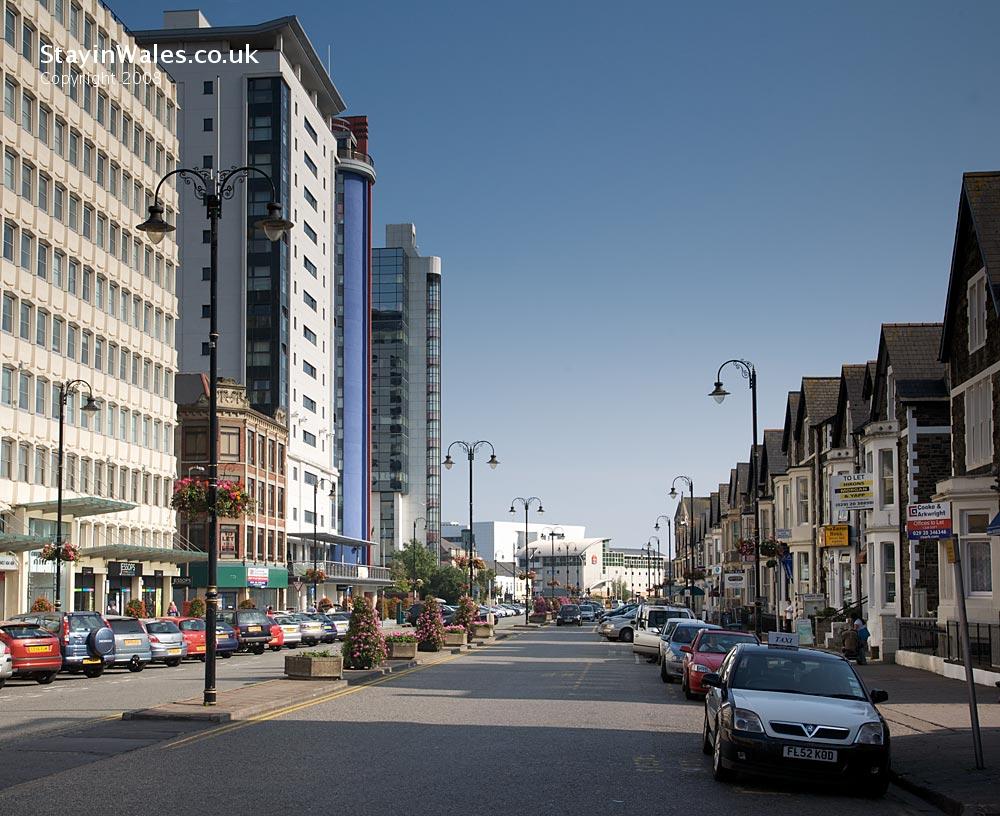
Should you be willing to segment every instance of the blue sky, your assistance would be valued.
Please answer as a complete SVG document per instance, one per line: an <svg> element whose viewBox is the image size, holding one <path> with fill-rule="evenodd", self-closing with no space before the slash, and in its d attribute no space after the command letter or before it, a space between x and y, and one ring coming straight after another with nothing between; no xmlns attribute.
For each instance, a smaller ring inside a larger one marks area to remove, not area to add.
<svg viewBox="0 0 1000 816"><path fill-rule="evenodd" d="M376 168L376 236L386 222L415 221L422 252L442 256L444 288L444 440L489 438L496 446L501 468L477 467L476 517L504 518L512 495L540 495L552 520L579 523L626 546L644 544L657 514L674 510L666 495L675 474L691 475L699 494L709 492L749 450L749 399L735 370L725 380L733 396L720 407L706 397L720 362L746 356L759 368L761 427L781 426L786 393L805 375L837 375L843 362L862 362L875 354L880 322L941 320L962 171L996 169L1000 110L995 102L1000 53L995 42L1000 6L983 3L761 3L433 2L334 3L300 0L280 7L299 16L321 56L332 46L332 74L352 113L368 113ZM271 16L238 2L204 2L201 7L214 25L256 22ZM444 519L465 518L467 481L464 468L443 473ZM113 0L111 4L133 29L159 26L160 13Z"/></svg>

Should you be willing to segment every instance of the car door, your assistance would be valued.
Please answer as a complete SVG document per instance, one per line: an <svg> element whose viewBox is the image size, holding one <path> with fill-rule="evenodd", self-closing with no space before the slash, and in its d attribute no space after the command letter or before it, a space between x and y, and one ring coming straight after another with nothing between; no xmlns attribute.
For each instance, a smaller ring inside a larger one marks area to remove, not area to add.
<svg viewBox="0 0 1000 816"><path fill-rule="evenodd" d="M657 655L659 650L659 640L661 628L665 623L667 615L666 610L660 609L644 609L641 625L638 618L633 643L633 651L649 655Z"/></svg>

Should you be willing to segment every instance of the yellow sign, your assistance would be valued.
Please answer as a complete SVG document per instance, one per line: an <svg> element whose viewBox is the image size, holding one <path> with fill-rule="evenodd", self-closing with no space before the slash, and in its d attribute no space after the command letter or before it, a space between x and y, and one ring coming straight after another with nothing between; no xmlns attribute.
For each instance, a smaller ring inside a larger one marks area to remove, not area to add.
<svg viewBox="0 0 1000 816"><path fill-rule="evenodd" d="M821 528L821 534L820 547L848 547L850 543L849 525L843 524L838 525L827 525Z"/></svg>
<svg viewBox="0 0 1000 816"><path fill-rule="evenodd" d="M947 560L947 563L952 564L956 563L955 543L953 537L940 540L944 547Z"/></svg>

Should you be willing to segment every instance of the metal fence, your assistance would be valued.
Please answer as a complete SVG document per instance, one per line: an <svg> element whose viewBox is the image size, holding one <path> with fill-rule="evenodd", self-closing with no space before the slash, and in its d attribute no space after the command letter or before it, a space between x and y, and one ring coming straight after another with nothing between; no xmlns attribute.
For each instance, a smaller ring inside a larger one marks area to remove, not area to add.
<svg viewBox="0 0 1000 816"><path fill-rule="evenodd" d="M899 649L942 657L945 661L964 662L959 621L948 621L943 624L933 620L913 619L900 619L899 624ZM987 669L1000 666L1000 624L969 623L970 661L974 666Z"/></svg>

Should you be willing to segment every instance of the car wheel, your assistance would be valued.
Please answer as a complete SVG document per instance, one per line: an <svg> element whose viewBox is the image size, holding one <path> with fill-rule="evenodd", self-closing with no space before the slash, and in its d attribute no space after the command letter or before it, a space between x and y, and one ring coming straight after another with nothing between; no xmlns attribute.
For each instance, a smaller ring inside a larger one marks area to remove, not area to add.
<svg viewBox="0 0 1000 816"><path fill-rule="evenodd" d="M231 651L222 651L224 652L219 652L219 656L223 659L229 659L233 656Z"/></svg>
<svg viewBox="0 0 1000 816"><path fill-rule="evenodd" d="M206 662L206 655L199 655L197 659L201 662Z"/></svg>
<svg viewBox="0 0 1000 816"><path fill-rule="evenodd" d="M620 631L619 640L627 643L632 642L633 638L633 630L629 628L626 628Z"/></svg>
<svg viewBox="0 0 1000 816"><path fill-rule="evenodd" d="M84 674L87 678L94 679L100 677L104 672L104 666L87 666L82 669Z"/></svg>
<svg viewBox="0 0 1000 816"><path fill-rule="evenodd" d="M265 646L261 644L255 644L251 650L255 655L259 655L263 654L265 650Z"/></svg>
<svg viewBox="0 0 1000 816"><path fill-rule="evenodd" d="M145 666L136 655L128 663L127 667L130 672L141 672Z"/></svg>
<svg viewBox="0 0 1000 816"><path fill-rule="evenodd" d="M870 782L864 786L864 793L866 797L876 799L884 797L887 792L889 785L889 778L887 770L884 775L875 781Z"/></svg>
<svg viewBox="0 0 1000 816"><path fill-rule="evenodd" d="M179 666L181 661L180 658L172 658L165 661L165 665L169 667L175 667Z"/></svg>
<svg viewBox="0 0 1000 816"><path fill-rule="evenodd" d="M709 724L707 710L706 708L703 724L702 750L705 755L712 755L713 751L713 748L711 736L709 729Z"/></svg>
<svg viewBox="0 0 1000 816"><path fill-rule="evenodd" d="M723 736L717 724L713 742L713 764L712 771L713 777L716 781L724 783L731 782L735 775L733 771L724 767L722 764L721 750L723 741Z"/></svg>
<svg viewBox="0 0 1000 816"><path fill-rule="evenodd" d="M45 685L51 684L54 680L57 674L54 670L50 672L45 672L37 674L34 678L38 684Z"/></svg>
<svg viewBox="0 0 1000 816"><path fill-rule="evenodd" d="M682 682L682 689L684 693L686 699L691 700L696 699L696 695L691 692L690 686L686 677Z"/></svg>
<svg viewBox="0 0 1000 816"><path fill-rule="evenodd" d="M281 647L279 646L273 646L269 649L273 652L279 652Z"/></svg>

